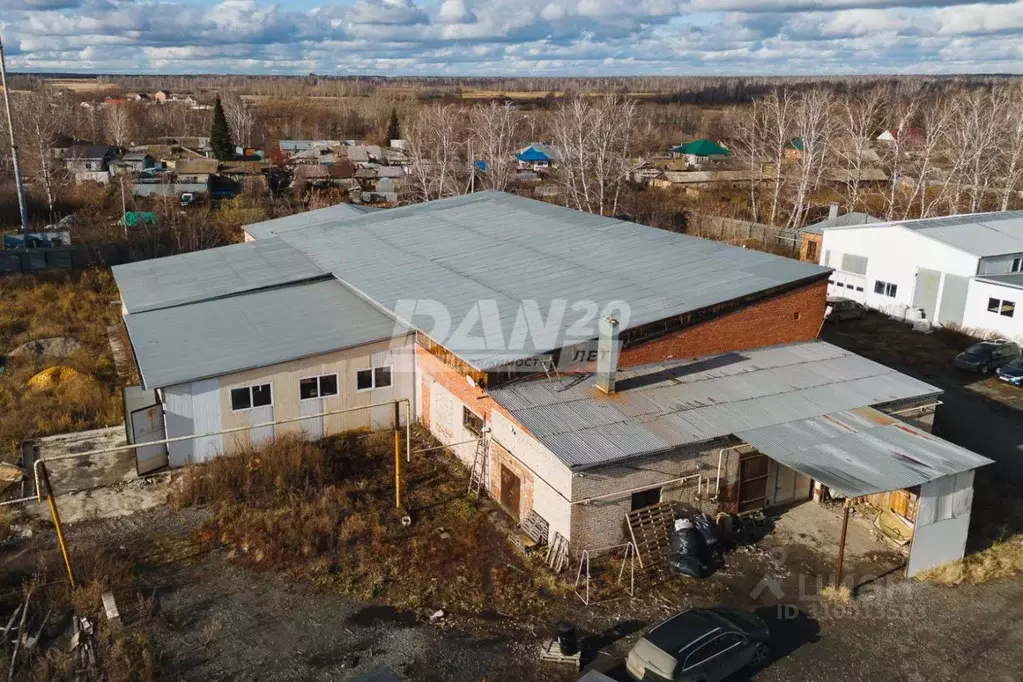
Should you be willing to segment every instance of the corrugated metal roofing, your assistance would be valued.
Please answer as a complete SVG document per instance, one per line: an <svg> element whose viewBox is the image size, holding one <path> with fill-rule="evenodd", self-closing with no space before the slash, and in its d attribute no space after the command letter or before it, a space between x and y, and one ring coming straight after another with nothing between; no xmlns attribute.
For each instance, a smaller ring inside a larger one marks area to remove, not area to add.
<svg viewBox="0 0 1023 682"><path fill-rule="evenodd" d="M263 290L170 308L130 314L124 318L145 388L152 389L288 361L403 335L405 330L390 317L362 299L334 279Z"/></svg>
<svg viewBox="0 0 1023 682"><path fill-rule="evenodd" d="M608 396L596 389L592 375L574 375L516 383L490 390L489 394L569 467L586 467L641 456L779 424L892 401L939 394L940 390L882 365L823 342L809 342L619 370L616 394Z"/></svg>
<svg viewBox="0 0 1023 682"><path fill-rule="evenodd" d="M846 494L855 497L916 486L949 474L955 474L989 464L991 460L867 407L764 427L735 435L765 454L787 466Z"/></svg>
<svg viewBox="0 0 1023 682"><path fill-rule="evenodd" d="M121 294L122 300L129 313L136 313L323 277L329 274L317 266L300 252L279 239L267 239L115 266L111 269Z"/></svg>
<svg viewBox="0 0 1023 682"><path fill-rule="evenodd" d="M242 227L246 232L258 240L262 240L283 233L325 223L336 223L350 218L363 216L367 211L363 208L352 204L342 203L336 205L252 224Z"/></svg>
<svg viewBox="0 0 1023 682"><path fill-rule="evenodd" d="M621 316L623 329L661 320L776 287L820 277L830 269L764 253L591 214L499 192L482 192L428 203L391 209L333 223L329 221L278 234L319 265L390 311L398 310L402 302L430 299L443 305L452 319L447 335L432 334L430 318L409 320L478 369L489 369L585 340L568 337L567 330L584 316L584 311L570 308L547 340L528 335L519 348L505 349L505 343L483 342L481 330L487 330L489 339L510 339L524 301L535 301L545 320L555 301L562 300L569 306L591 300L600 310L614 301L625 301L630 311L627 321ZM477 312L484 318L463 342L452 338L451 332ZM249 226L250 235L260 232L259 226Z"/></svg>
<svg viewBox="0 0 1023 682"><path fill-rule="evenodd" d="M902 227L979 257L983 257L1016 253L1023 253L1023 211L998 212L967 214L944 217L892 222L870 226L879 227L889 225ZM844 228L836 227L827 229L848 229L854 226Z"/></svg>

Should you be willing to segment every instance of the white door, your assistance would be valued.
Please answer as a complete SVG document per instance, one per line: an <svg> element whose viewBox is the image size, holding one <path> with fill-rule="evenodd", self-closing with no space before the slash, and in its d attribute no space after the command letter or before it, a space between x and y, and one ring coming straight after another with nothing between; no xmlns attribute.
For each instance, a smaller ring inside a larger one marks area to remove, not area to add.
<svg viewBox="0 0 1023 682"><path fill-rule="evenodd" d="M158 404L149 407L140 409L130 413L129 418L133 440L132 443L139 444L162 440L166 438L165 432L163 406ZM141 476L165 467L169 465L167 443L159 443L158 444L135 448L137 474Z"/></svg>
<svg viewBox="0 0 1023 682"><path fill-rule="evenodd" d="M303 419L300 423L307 439L310 440L318 440L324 436L324 418L321 416L308 419ZM309 399L300 401L300 416L320 414L324 411L322 399Z"/></svg>

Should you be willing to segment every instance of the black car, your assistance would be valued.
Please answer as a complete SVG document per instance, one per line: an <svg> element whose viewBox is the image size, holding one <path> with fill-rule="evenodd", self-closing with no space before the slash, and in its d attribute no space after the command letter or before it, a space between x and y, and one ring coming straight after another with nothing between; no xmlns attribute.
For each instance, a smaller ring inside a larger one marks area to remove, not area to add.
<svg viewBox="0 0 1023 682"><path fill-rule="evenodd" d="M866 319L868 312L868 308L864 305L854 300L842 297L827 297L826 306L831 310L826 312L825 322L836 322L848 319Z"/></svg>
<svg viewBox="0 0 1023 682"><path fill-rule="evenodd" d="M1019 386L1023 385L1023 357L1014 360L1006 365L1000 367L997 371L998 379L1014 386Z"/></svg>
<svg viewBox="0 0 1023 682"><path fill-rule="evenodd" d="M722 607L692 609L678 614L650 630L634 646L627 657L626 670L634 680L646 682L661 680L679 682L712 682L724 679L746 667L761 667L770 661L770 635L766 625L757 615L741 610Z"/></svg>
<svg viewBox="0 0 1023 682"><path fill-rule="evenodd" d="M1003 340L981 342L971 345L955 358L954 365L963 370L982 374L986 374L1021 357L1021 348L1015 343Z"/></svg>

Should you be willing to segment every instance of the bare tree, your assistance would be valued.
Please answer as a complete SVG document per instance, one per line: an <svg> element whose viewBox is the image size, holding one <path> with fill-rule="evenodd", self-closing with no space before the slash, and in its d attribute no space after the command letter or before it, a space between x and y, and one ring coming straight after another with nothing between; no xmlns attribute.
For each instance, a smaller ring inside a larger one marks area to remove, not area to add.
<svg viewBox="0 0 1023 682"><path fill-rule="evenodd" d="M65 179L63 161L53 155L52 150L60 134L64 132L69 124L70 114L66 97L59 95L48 89L44 89L21 97L16 108L16 128L20 129L20 134L26 153L26 162L32 167L36 179L43 189L46 197L49 218L53 221L57 192Z"/></svg>
<svg viewBox="0 0 1023 682"><path fill-rule="evenodd" d="M955 152L958 171L955 175L957 207L972 213L980 211L998 162L997 132L1000 113L1005 103L1005 94L1000 91L985 92L975 91L958 95L953 121L950 151Z"/></svg>
<svg viewBox="0 0 1023 682"><path fill-rule="evenodd" d="M930 217L950 199L948 177L957 175L958 167L954 164L962 156L948 153L947 147L955 110L952 102L943 98L938 98L920 107L923 129L918 138L911 141L913 149L903 166L906 174L916 179L903 211L903 219L909 218L915 207L918 218ZM954 165L948 167L950 160Z"/></svg>
<svg viewBox="0 0 1023 682"><path fill-rule="evenodd" d="M406 152L409 159L409 181L406 186L408 199L414 201L426 201L460 193L461 178L459 171L464 168L461 153L460 113L451 105L434 105L422 108L406 121L404 134L407 144Z"/></svg>
<svg viewBox="0 0 1023 682"><path fill-rule="evenodd" d="M776 225L782 192L785 184L785 174L784 169L786 154L793 144L793 129L796 104L788 91L781 92L774 91L760 102L760 106L755 108L754 115L760 118L758 126L763 136L763 143L766 158L770 160L772 167L771 198L768 224Z"/></svg>
<svg viewBox="0 0 1023 682"><path fill-rule="evenodd" d="M1001 180L999 207L1002 212L1008 210L1010 199L1023 179L1023 83L1018 83L1006 93L1003 110L998 118L999 173Z"/></svg>
<svg viewBox="0 0 1023 682"><path fill-rule="evenodd" d="M130 141L134 133L134 124L131 113L125 105L116 104L106 107L104 114L104 130L109 141L117 146L123 146Z"/></svg>
<svg viewBox="0 0 1023 682"><path fill-rule="evenodd" d="M861 96L846 97L838 106L837 125L843 139L836 149L837 163L842 172L847 191L846 199L850 210L856 210L860 204L863 179L867 170L875 165L876 155L872 148L873 139L881 117L883 102L883 90L873 89Z"/></svg>
<svg viewBox="0 0 1023 682"><path fill-rule="evenodd" d="M889 105L888 129L892 137L882 148L882 159L887 169L890 182L889 190L886 196L886 220L894 220L901 189L904 182L903 176L912 144L913 121L917 115L920 103L916 98L906 99L901 97Z"/></svg>
<svg viewBox="0 0 1023 682"><path fill-rule="evenodd" d="M803 96L794 107L793 120L793 129L795 137L792 143L797 152L794 165L795 182L793 204L788 223L789 227L800 227L803 223L810 193L818 188L828 160L834 131L834 120L831 115L833 100L829 92L822 90L814 90Z"/></svg>
<svg viewBox="0 0 1023 682"><path fill-rule="evenodd" d="M231 94L222 98L222 106L235 142L243 147L251 147L251 142L255 118L252 110L242 98L233 94Z"/></svg>
<svg viewBox="0 0 1023 682"><path fill-rule="evenodd" d="M765 142L766 138L763 130L764 119L759 103L755 100L749 108L733 108L727 114L733 134L731 150L736 162L749 172L750 219L754 222L760 222L760 213L762 180L768 156L768 152Z"/></svg>
<svg viewBox="0 0 1023 682"><path fill-rule="evenodd" d="M471 109L469 119L471 130L469 145L471 152L470 164L481 160L485 165L485 169L480 178L482 186L487 189L498 190L505 190L514 178L514 169L512 163L512 156L517 147L519 115L509 105L501 105L494 102L487 105L476 105Z"/></svg>
<svg viewBox="0 0 1023 682"><path fill-rule="evenodd" d="M621 189L629 170L628 153L636 103L614 94L601 98L574 97L563 103L551 119L557 167L556 175L568 203L578 209L602 215L616 213Z"/></svg>

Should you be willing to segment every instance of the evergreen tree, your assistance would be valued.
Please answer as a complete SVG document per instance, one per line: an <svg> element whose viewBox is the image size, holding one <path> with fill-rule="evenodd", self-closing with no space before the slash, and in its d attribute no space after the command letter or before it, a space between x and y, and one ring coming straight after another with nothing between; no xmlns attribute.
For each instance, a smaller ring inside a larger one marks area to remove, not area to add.
<svg viewBox="0 0 1023 682"><path fill-rule="evenodd" d="M388 141L397 139L401 139L399 123L396 108L392 108L392 112L386 138Z"/></svg>
<svg viewBox="0 0 1023 682"><path fill-rule="evenodd" d="M231 159L234 155L235 147L222 105L220 97L218 96L215 103L212 128L210 138L210 143L215 157L219 160L224 160Z"/></svg>

